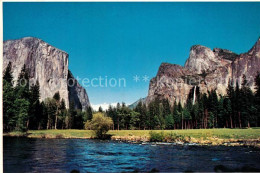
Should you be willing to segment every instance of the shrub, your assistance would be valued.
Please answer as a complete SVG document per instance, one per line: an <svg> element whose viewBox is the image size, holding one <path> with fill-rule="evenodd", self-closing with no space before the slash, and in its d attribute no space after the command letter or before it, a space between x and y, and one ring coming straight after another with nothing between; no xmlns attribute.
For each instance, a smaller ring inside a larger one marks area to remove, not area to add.
<svg viewBox="0 0 260 173"><path fill-rule="evenodd" d="M163 133L162 131L158 133L156 132L150 131L149 135L150 133L150 141L153 142L163 142L165 139L164 131Z"/></svg>
<svg viewBox="0 0 260 173"><path fill-rule="evenodd" d="M91 121L86 122L85 127L86 128L88 129L89 128L94 131L95 134L97 138L102 139L104 139L106 136L106 134L111 126L113 125L113 122L111 118L104 115L104 113L99 112L94 114L93 113L93 117Z"/></svg>
<svg viewBox="0 0 260 173"><path fill-rule="evenodd" d="M88 119L86 123L85 121L84 129L87 130L91 130L91 121L89 120Z"/></svg>
<svg viewBox="0 0 260 173"><path fill-rule="evenodd" d="M61 134L56 134L55 138L60 139L64 138L65 137Z"/></svg>
<svg viewBox="0 0 260 173"><path fill-rule="evenodd" d="M190 140L190 136L175 134L177 133L164 133L163 131L159 132L156 132L150 131L150 142L178 142L176 141L189 142Z"/></svg>

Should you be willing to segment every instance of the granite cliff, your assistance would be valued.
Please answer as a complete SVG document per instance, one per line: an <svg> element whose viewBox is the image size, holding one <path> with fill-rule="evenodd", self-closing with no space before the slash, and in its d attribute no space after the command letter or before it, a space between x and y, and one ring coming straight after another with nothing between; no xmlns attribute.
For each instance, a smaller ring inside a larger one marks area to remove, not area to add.
<svg viewBox="0 0 260 173"><path fill-rule="evenodd" d="M247 76L248 84L254 92L254 78L259 70L260 68L260 37L253 47L247 52L239 55L228 50L224 49L215 48L212 50L204 46L196 45L191 47L189 57L186 61L184 66L166 63L162 63L160 66L156 77L152 78L150 82L148 95L146 101L147 104L156 98L163 99L168 99L172 106L175 101L184 104L191 89L195 87L198 87L202 93L206 93L212 90L216 90L217 94L224 95L226 94L226 90L229 81L233 81L234 85L237 81L240 86L241 84L243 75Z"/></svg>
<svg viewBox="0 0 260 173"><path fill-rule="evenodd" d="M27 68L29 68L30 81L30 85L35 83L38 79L40 86L40 91L41 101L48 97L52 97L57 92L59 92L61 97L65 100L66 107L69 108L69 100L74 102L76 108L84 109L91 104L89 102L88 96L84 88L80 86L78 82L69 71L68 66L68 55L67 53L52 46L40 39L32 37L26 37L21 39L4 41L3 46L3 70L7 67L8 63L11 62L12 66L14 81L17 81L19 73L24 65L25 64ZM68 83L68 79L72 79L74 85L69 87Z"/></svg>

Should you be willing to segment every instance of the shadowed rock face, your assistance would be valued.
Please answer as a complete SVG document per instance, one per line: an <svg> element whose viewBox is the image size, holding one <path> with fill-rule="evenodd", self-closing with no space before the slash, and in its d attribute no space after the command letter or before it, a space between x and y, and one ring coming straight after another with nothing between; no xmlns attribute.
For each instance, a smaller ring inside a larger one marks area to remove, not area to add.
<svg viewBox="0 0 260 173"><path fill-rule="evenodd" d="M68 78L73 80L68 80L70 84L72 81L72 85L68 85L69 96L69 100L74 102L76 110L77 109L81 109L86 110L87 107L90 106L89 100L85 88L81 87L77 80L74 77L70 71L69 69Z"/></svg>
<svg viewBox="0 0 260 173"><path fill-rule="evenodd" d="M168 99L172 106L175 101L183 104L186 102L189 92L194 86L198 86L203 94L215 89L216 89L217 94L224 95L226 94L226 90L229 81L234 81L234 85L237 80L240 86L242 82L242 77L244 74L247 78L250 87L254 92L254 79L260 68L260 37L253 48L246 53L238 55L228 50L216 48L212 50L204 46L196 45L191 47L189 57L185 63L184 67L178 65L166 63L162 63L155 78L152 78L150 82L148 96L146 100L146 105L156 98L163 99Z"/></svg>
<svg viewBox="0 0 260 173"><path fill-rule="evenodd" d="M3 69L5 69L10 61L12 65L13 74L15 85L18 78L20 72L24 64L30 69L29 73L30 77L30 84L34 84L38 79L40 86L40 91L41 101L48 97L52 98L55 93L59 91L60 95L65 101L66 107L69 108L69 98L74 98L79 97L77 102L72 99L75 103L75 106L84 108L89 105L89 102L87 94L84 88L82 88L76 81L76 85L71 89L68 89L67 81L69 72L68 69L68 54L65 52L56 48L41 40L36 38L30 37L26 37L21 39L15 40L10 40L4 41L3 48Z"/></svg>

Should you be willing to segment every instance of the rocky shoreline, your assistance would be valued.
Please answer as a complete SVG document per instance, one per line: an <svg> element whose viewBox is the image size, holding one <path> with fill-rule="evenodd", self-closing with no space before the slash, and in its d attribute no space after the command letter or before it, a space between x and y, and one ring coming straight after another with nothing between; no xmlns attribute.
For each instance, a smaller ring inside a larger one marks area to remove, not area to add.
<svg viewBox="0 0 260 173"><path fill-rule="evenodd" d="M249 146L253 147L260 148L260 139L232 139L234 138L228 139L222 139L214 137L209 137L206 139L201 138L199 139L191 137L186 137L182 140L178 140L178 139L173 141L171 140L163 142L154 142L152 143L159 144L166 144L185 145L185 144L192 145L197 145L216 146ZM145 143L150 142L150 139L146 137L133 136L127 137L129 136L112 136L111 140L121 141L135 143Z"/></svg>
<svg viewBox="0 0 260 173"><path fill-rule="evenodd" d="M146 136L111 136L110 140L114 141L118 141L130 143L136 143L145 145L146 144L165 145L189 145L210 146L244 146L258 148L260 149L260 139L232 139L234 138L227 139L223 139L215 137L207 137L205 140L202 136L201 138L185 137L184 138L180 140L180 139L164 141L150 142L150 137ZM16 134L16 135L5 133L7 134L3 134L3 136L10 137L18 137L35 138L56 139L96 139L93 137L68 137L64 136L61 134L54 135L46 134L39 135L21 134Z"/></svg>

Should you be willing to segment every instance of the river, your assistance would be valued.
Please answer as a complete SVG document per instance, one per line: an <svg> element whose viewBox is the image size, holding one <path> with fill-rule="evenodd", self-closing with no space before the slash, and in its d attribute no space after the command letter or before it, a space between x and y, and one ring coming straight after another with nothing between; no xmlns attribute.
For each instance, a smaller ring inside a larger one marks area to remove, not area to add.
<svg viewBox="0 0 260 173"><path fill-rule="evenodd" d="M253 171L260 170L260 151L252 148L244 147L209 146L191 146L187 145L181 146L174 145L142 144L136 144L111 141L106 141L83 139L36 139L24 138L4 137L3 149L4 155L4 172L70 172L73 170L77 170L81 172L112 172L149 171L172 172L197 171L236 170Z"/></svg>

